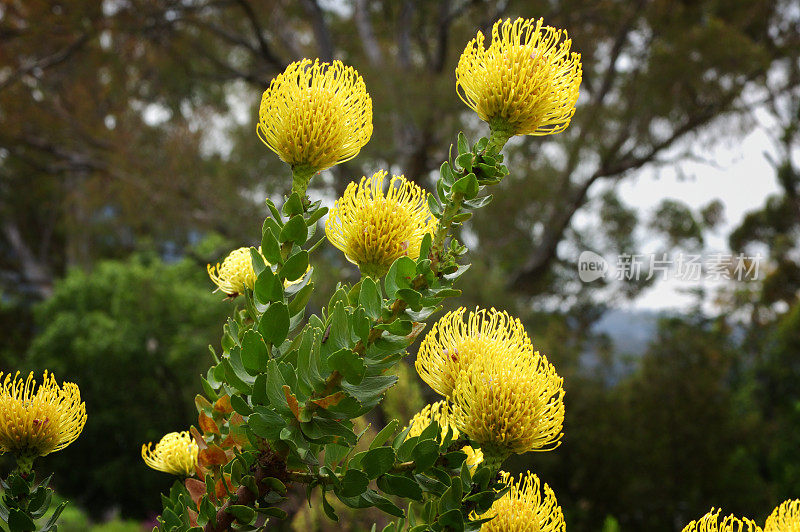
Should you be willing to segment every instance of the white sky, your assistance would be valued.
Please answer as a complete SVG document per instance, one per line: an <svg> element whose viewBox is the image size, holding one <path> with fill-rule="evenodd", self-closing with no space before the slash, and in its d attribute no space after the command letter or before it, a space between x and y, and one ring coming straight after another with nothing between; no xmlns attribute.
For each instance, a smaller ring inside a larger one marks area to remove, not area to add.
<svg viewBox="0 0 800 532"><path fill-rule="evenodd" d="M742 220L746 213L761 208L767 196L779 191L774 170L765 156L765 152L774 154L774 148L763 126L768 120L765 114L757 113L761 126L734 145L722 145L713 148L704 156L714 164L690 161L679 163L683 174L681 178L674 169L646 170L621 182L616 188L620 198L626 205L636 207L642 220L649 220L657 205L665 199L674 199L685 203L694 209L702 207L715 199L719 199L725 207L724 220L715 231L707 235L705 257L714 252L731 253L726 244L728 235ZM684 293L690 288L700 286L711 288L715 286L715 282L703 281L696 283L682 280L668 279L659 282L644 292L635 301L620 303L621 308L647 309L684 309L696 302L694 297ZM645 243L644 251L651 251L647 248L648 236L646 227L642 227L637 234L639 241ZM707 310L714 311L709 302Z"/></svg>

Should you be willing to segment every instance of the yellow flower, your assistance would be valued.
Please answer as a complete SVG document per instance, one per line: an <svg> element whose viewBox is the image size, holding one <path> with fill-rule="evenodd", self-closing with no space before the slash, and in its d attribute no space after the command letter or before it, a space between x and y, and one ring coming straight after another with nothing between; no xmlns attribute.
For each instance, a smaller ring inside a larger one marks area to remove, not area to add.
<svg viewBox="0 0 800 532"><path fill-rule="evenodd" d="M379 171L369 178L363 177L358 185L354 181L349 184L343 196L337 200L326 222L326 234L330 242L344 253L349 261L358 265L363 274L378 277L382 276L396 259L404 255L414 259L418 258L421 242L425 234L434 232L437 224L428 207L425 193L420 187L401 176L393 176L390 181L388 191L384 194L384 181L387 171Z"/></svg>
<svg viewBox="0 0 800 532"><path fill-rule="evenodd" d="M295 174L299 172L306 181L315 173L355 157L372 136L372 102L363 80L356 70L337 61L330 63L320 63L316 60L303 59L288 66L284 72L272 80L269 87L263 94L260 106L257 130L260 139L285 162L292 166Z"/></svg>
<svg viewBox="0 0 800 532"><path fill-rule="evenodd" d="M249 247L241 247L231 252L223 261L222 264L217 264L215 268L208 264L207 270L211 279L218 287L222 291L228 295L234 297L240 294L244 293L245 288L253 290L254 288L256 277L252 263L252 259Z"/></svg>
<svg viewBox="0 0 800 532"><path fill-rule="evenodd" d="M415 366L422 379L437 392L445 397L450 397L459 373L468 367L471 362L480 358L496 359L500 356L521 361L533 360L534 354L533 347L519 319L513 318L505 312L483 309L470 312L466 324L463 319L466 309L463 307L448 313L435 324L426 336L420 346Z"/></svg>
<svg viewBox="0 0 800 532"><path fill-rule="evenodd" d="M797 499L793 500L788 500L776 507L767 519L764 530L766 532L800 532L800 500Z"/></svg>
<svg viewBox="0 0 800 532"><path fill-rule="evenodd" d="M542 19L517 19L499 20L493 25L491 43L488 48L484 48L484 36L481 32L467 44L456 69L457 91L462 100L490 125L494 133L503 136L501 147L511 135L545 135L561 132L568 126L574 113L582 76L580 54L570 52L571 42L565 31L543 25Z"/></svg>
<svg viewBox="0 0 800 532"><path fill-rule="evenodd" d="M29 471L34 458L61 450L77 439L85 425L86 417L85 403L81 401L79 388L76 384L64 382L60 388L53 375L45 371L41 385L34 391L36 384L32 371L23 382L18 371L13 377L7 373L0 391L0 452L11 452L16 456L18 464L23 471Z"/></svg>
<svg viewBox="0 0 800 532"><path fill-rule="evenodd" d="M188 431L174 432L166 434L151 450L152 442L142 446L141 455L146 464L153 469L176 475L190 476L194 474L199 448L194 439Z"/></svg>
<svg viewBox="0 0 800 532"><path fill-rule="evenodd" d="M559 445L564 421L563 380L544 356L535 353L532 360L516 359L505 356L493 358L479 357L460 373L456 381L452 396L453 406L451 417L453 424L481 447L485 456L484 460L488 466L498 468L508 456L533 451L551 450Z"/></svg>
<svg viewBox="0 0 800 532"><path fill-rule="evenodd" d="M552 489L545 483L543 491L544 497L540 491L540 482L537 476L529 472L525 476L521 475L516 483L507 472L502 472L502 481L510 486L510 490L493 504L490 510L479 517L484 518L495 516L492 520L482 525L480 531L485 532L562 532L566 530L562 509L558 504Z"/></svg>
<svg viewBox="0 0 800 532"><path fill-rule="evenodd" d="M720 509L715 510L713 508L698 521L692 521L684 528L682 532L761 532L762 530L754 521L747 518L740 519L732 515L725 517L720 524L719 519Z"/></svg>
<svg viewBox="0 0 800 532"><path fill-rule="evenodd" d="M242 294L246 288L252 291L255 286L256 276L252 262L251 247L241 247L231 252L223 261L221 265L219 263L214 267L207 265L207 270L211 279L221 291L232 297ZM285 288L303 281L303 275L299 279L291 281L284 281ZM272 265L262 256L267 267ZM310 271L310 264L306 271ZM260 246L257 251L260 253Z"/></svg>
<svg viewBox="0 0 800 532"><path fill-rule="evenodd" d="M438 423L441 429L443 439L450 428L453 432L452 436L454 440L458 438L460 434L457 428L451 424L448 402L444 401L439 401L435 403L427 405L418 413L413 417L409 423L410 430L407 434L406 439L420 435L430 424L434 420ZM483 461L483 452L479 449L474 449L469 445L465 445L461 450L467 454L466 462L469 468L472 469Z"/></svg>

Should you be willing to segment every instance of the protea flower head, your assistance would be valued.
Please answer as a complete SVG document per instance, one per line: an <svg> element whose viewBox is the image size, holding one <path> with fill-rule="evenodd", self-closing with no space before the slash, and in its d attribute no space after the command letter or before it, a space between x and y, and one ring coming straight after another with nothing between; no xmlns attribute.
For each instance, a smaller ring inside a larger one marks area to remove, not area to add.
<svg viewBox="0 0 800 532"><path fill-rule="evenodd" d="M565 413L563 380L543 355L535 354L532 360L523 361L500 357L492 358L478 358L459 374L452 395L453 409L451 417L453 425L479 445L485 454L484 463L497 469L508 456L533 451L544 451L551 450L560 444Z"/></svg>
<svg viewBox="0 0 800 532"><path fill-rule="evenodd" d="M785 501L775 508L766 521L764 532L800 532L800 501L799 499Z"/></svg>
<svg viewBox="0 0 800 532"><path fill-rule="evenodd" d="M762 532L762 530L753 520L746 518L738 518L732 515L723 518L721 522L719 520L720 509L712 509L698 520L693 520L684 528L682 532Z"/></svg>
<svg viewBox="0 0 800 532"><path fill-rule="evenodd" d="M35 458L61 450L77 439L85 425L86 417L85 403L81 401L80 390L76 384L64 382L60 387L52 374L45 371L41 383L37 388L32 371L23 381L18 371L13 377L7 373L0 389L0 452L9 452L15 455L18 465L22 471L29 471ZM4 375L0 371L0 379Z"/></svg>
<svg viewBox="0 0 800 532"><path fill-rule="evenodd" d="M194 475L199 449L197 443L188 431L172 432L164 435L154 448L152 442L142 446L141 455L146 464L153 469L176 475L189 476Z"/></svg>
<svg viewBox="0 0 800 532"><path fill-rule="evenodd" d="M467 44L456 69L457 91L462 100L490 125L493 136L501 137L500 148L509 137L516 135L546 135L561 132L568 126L574 113L582 76L580 55L570 51L571 42L565 31L543 25L542 19L499 20L494 24L488 49L484 45L484 36L481 32Z"/></svg>
<svg viewBox="0 0 800 532"><path fill-rule="evenodd" d="M562 511L551 488L545 483L543 487L543 495L540 489L540 481L538 477L528 471L525 475L520 475L519 480L515 481L507 472L501 472L501 480L510 487L509 491L494 503L489 511L477 517L482 518L495 517L481 526L480 532L564 532L566 527Z"/></svg>
<svg viewBox="0 0 800 532"><path fill-rule="evenodd" d="M330 63L321 63L317 60L304 59L290 64L283 73L272 80L269 87L263 94L260 106L257 132L260 139L285 162L292 167L295 179L293 190L304 193L308 182L315 173L355 157L370 138L373 130L372 117L372 102L362 78L356 70L337 61Z"/></svg>
<svg viewBox="0 0 800 532"><path fill-rule="evenodd" d="M337 200L327 219L325 229L328 240L345 254L349 261L358 265L362 274L378 277L384 275L394 261L402 255L414 259L418 258L422 240L425 234L434 232L437 224L428 207L425 193L420 187L401 176L392 176L388 188L384 193L384 181L387 171L378 171L369 178L363 177L357 185L354 181L348 185L343 196Z"/></svg>
<svg viewBox="0 0 800 532"><path fill-rule="evenodd" d="M508 314L494 309L478 309L470 312L464 321L466 309L463 307L448 313L437 322L427 334L420 346L415 366L421 378L438 393L446 398L451 396L458 375L474 361L481 358L496 359L500 357L525 365L534 357L533 346L520 320L512 317Z"/></svg>
<svg viewBox="0 0 800 532"><path fill-rule="evenodd" d="M253 290L254 288L256 277L252 261L251 251L249 247L241 247L234 250L225 258L221 264L217 263L215 267L208 265L207 270L211 279L217 286L219 290L232 297L242 294L247 289Z"/></svg>

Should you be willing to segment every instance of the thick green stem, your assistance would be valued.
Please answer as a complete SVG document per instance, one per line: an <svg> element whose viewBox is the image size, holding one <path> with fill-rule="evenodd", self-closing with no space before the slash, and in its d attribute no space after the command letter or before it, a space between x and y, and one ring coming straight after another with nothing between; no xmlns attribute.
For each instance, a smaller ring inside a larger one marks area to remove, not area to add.
<svg viewBox="0 0 800 532"><path fill-rule="evenodd" d="M439 262L444 254L444 242L450 231L454 217L461 211L461 204L465 198L462 193L454 193L451 200L445 208L441 218L437 229L432 241L430 257L432 257L432 268L437 272Z"/></svg>
<svg viewBox="0 0 800 532"><path fill-rule="evenodd" d="M490 135L489 140L484 153L491 154L495 154L499 153L507 142L514 134L512 128L506 119L500 118L494 118L489 122L490 128Z"/></svg>
<svg viewBox="0 0 800 532"><path fill-rule="evenodd" d="M292 193L297 193L301 199L305 198L308 185L311 179L316 174L317 169L308 165L298 165L293 167L292 168L293 179L292 186Z"/></svg>

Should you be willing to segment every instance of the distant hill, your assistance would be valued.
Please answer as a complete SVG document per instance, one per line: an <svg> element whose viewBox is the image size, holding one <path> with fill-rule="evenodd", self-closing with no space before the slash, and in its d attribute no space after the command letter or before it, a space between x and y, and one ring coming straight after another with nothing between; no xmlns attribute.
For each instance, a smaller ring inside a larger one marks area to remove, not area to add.
<svg viewBox="0 0 800 532"><path fill-rule="evenodd" d="M607 334L613 342L615 350L618 354L640 355L644 353L657 331L658 320L665 315L661 312L645 310L617 310L613 309L606 312L603 316L593 327L593 332Z"/></svg>

